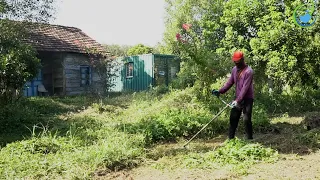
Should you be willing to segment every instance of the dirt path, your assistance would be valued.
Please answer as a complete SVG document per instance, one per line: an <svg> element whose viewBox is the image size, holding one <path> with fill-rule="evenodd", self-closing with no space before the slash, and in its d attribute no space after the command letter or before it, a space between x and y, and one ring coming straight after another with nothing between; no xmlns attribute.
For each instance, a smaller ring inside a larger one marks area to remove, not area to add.
<svg viewBox="0 0 320 180"><path fill-rule="evenodd" d="M258 164L251 168L251 174L241 179L290 179L309 180L320 179L320 151L316 152L318 153L314 153L304 156L300 156L296 157L292 156L286 156L287 159L281 160L274 164Z"/></svg>
<svg viewBox="0 0 320 180"><path fill-rule="evenodd" d="M185 169L159 170L154 168L149 165L145 165L128 171L122 171L108 174L105 176L97 178L98 179L132 180L169 180L173 179L178 180L193 180L234 179L246 179L250 180L267 179L265 180L274 179L281 179L304 180L309 180L320 179L320 151L306 156L285 155L284 158L273 164L257 164L250 168L249 175L237 177L237 175L226 168L218 170Z"/></svg>
<svg viewBox="0 0 320 180"><path fill-rule="evenodd" d="M280 154L280 158L277 162L272 164L264 163L256 164L250 167L247 174L239 175L230 168L226 167L208 170L202 169L184 169L174 165L159 169L152 167L161 161L161 157L166 157L170 165L175 163L174 158L170 159L171 157L175 157L177 144L168 144L160 145L154 148L155 154L162 155L154 161L152 161L131 170L125 170L118 172L108 173L103 176L96 177L96 179L135 180L192 180L235 179L247 179L251 180L266 179L278 179L309 180L320 179L320 150L297 142L294 135L295 130L287 126L281 133L273 134L257 134L254 141L271 147L278 150ZM202 142L195 142L191 145L196 149L209 151L222 144L226 137L221 137L210 141Z"/></svg>

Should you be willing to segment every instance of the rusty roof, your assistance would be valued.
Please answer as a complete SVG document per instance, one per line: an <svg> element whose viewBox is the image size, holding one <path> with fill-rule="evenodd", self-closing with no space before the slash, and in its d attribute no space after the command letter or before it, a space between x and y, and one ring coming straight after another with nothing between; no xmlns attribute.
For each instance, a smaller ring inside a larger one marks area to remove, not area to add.
<svg viewBox="0 0 320 180"><path fill-rule="evenodd" d="M62 52L87 53L86 49L95 50L95 53L106 53L104 47L96 41L83 32L82 30L78 28L65 26L48 24L40 23L29 23L24 26L29 34L24 40L27 43L31 45L38 51Z"/></svg>

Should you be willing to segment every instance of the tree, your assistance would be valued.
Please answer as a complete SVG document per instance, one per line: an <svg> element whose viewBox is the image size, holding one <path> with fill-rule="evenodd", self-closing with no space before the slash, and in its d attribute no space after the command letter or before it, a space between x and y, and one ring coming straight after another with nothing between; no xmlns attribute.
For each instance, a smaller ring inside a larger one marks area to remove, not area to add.
<svg viewBox="0 0 320 180"><path fill-rule="evenodd" d="M0 0L0 4L3 6L0 17L2 19L6 18L12 20L24 21L24 20L28 21L43 22L48 22L54 18L55 10L56 4L57 6L57 1L55 0Z"/></svg>
<svg viewBox="0 0 320 180"><path fill-rule="evenodd" d="M127 55L130 56L144 54L153 53L153 48L150 47L142 44L138 44L132 47L128 50Z"/></svg>
<svg viewBox="0 0 320 180"><path fill-rule="evenodd" d="M165 45L159 42L153 47L153 53L156 54L165 54Z"/></svg>
<svg viewBox="0 0 320 180"><path fill-rule="evenodd" d="M21 40L25 38L28 34L25 30L24 23L11 20L22 20L47 21L51 18L52 6L53 1L45 0L41 1L35 0L26 0L28 1L20 0L2 0L0 3L0 15L2 19L0 21L0 89L0 103L7 103L12 101L24 84L36 76L40 67L40 60L35 56L37 55L35 49L28 45L24 44Z"/></svg>
<svg viewBox="0 0 320 180"><path fill-rule="evenodd" d="M127 54L128 50L133 46L126 45L122 45L112 44L110 45L105 45L106 50L112 55L110 56L113 56L118 57L127 56Z"/></svg>
<svg viewBox="0 0 320 180"><path fill-rule="evenodd" d="M14 97L18 94L17 90L21 89L21 88L26 82L36 76L37 73L40 66L40 60L36 56L36 51L31 47L20 42L17 38L22 36L18 36L16 33L15 35L16 27L12 26L9 22L2 21L0 24L0 29L1 33L0 38L0 72L0 102L5 103L12 101Z"/></svg>
<svg viewBox="0 0 320 180"><path fill-rule="evenodd" d="M292 87L305 85L320 88L320 55L319 41L320 37L319 30L320 26L318 22L308 29L299 27L295 24L292 15L295 8L302 3L298 0L292 1L270 0L263 1L257 0L236 0L222 1L202 0L198 1L186 0L167 0L167 13L166 30L164 39L167 51L174 53L182 57L185 62L186 67L196 67L188 74L195 74L199 81L203 81L202 85L207 84L217 77L226 75L230 70L233 65L230 59L232 54L237 48L245 51L247 63L255 69L255 80L256 84L265 85L268 79L273 81L274 85L279 87L280 93L283 86L287 85ZM184 24L192 24L188 31L181 26ZM175 41L175 35L181 41ZM210 70L215 72L210 76Z"/></svg>
<svg viewBox="0 0 320 180"><path fill-rule="evenodd" d="M233 46L229 43L228 48L239 48L243 49L247 52L249 61L260 75L256 77L261 77L259 82L263 82L267 79L271 79L281 93L283 85L294 86L305 86L320 87L320 58L316 55L320 53L319 44L317 40L319 37L319 23L315 23L313 27L306 29L297 26L292 18L294 9L302 4L299 0L293 1L287 1L271 0L261 1L257 0L253 1L249 1L231 0L224 4L229 9L241 8L236 14L231 11L225 11L223 18L224 22L227 26L228 31L228 35L224 42L225 46L228 42L234 42ZM252 5L248 6L249 2Z"/></svg>
<svg viewBox="0 0 320 180"><path fill-rule="evenodd" d="M184 78L183 82L188 82L187 79L192 79L200 81L200 87L207 88L209 84L215 80L219 75L227 73L225 66L221 66L221 61L225 59L223 50L222 52L215 52L221 44L222 39L224 36L224 27L220 22L220 18L223 13L223 1L216 1L202 0L198 1L186 0L166 0L167 4L166 11L167 9L166 20L166 29L164 35L164 41L166 46L165 51L167 53L179 55L183 62L181 68L181 72L185 72L179 76ZM186 25L192 25L187 29L182 27ZM190 78L185 75L189 74ZM177 41L178 38L182 41Z"/></svg>

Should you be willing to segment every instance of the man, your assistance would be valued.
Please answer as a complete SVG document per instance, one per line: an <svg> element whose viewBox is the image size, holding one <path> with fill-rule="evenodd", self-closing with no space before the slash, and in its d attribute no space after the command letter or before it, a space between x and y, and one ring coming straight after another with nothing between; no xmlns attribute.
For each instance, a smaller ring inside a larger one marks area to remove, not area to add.
<svg viewBox="0 0 320 180"><path fill-rule="evenodd" d="M213 90L212 93L217 96L226 93L232 86L234 83L236 86L236 97L230 106L234 107L231 109L230 117L229 134L229 139L233 139L235 137L235 133L238 126L239 120L243 110L243 117L247 139L253 139L252 121L251 121L253 101L254 97L253 82L253 71L244 61L244 54L240 51L236 51L233 55L232 59L236 66L232 69L231 76L225 85L219 90Z"/></svg>

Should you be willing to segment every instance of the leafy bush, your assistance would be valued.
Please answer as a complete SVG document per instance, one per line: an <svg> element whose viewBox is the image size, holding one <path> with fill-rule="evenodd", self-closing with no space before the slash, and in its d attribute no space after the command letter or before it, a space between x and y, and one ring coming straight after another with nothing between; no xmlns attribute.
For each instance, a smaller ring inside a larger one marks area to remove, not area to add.
<svg viewBox="0 0 320 180"><path fill-rule="evenodd" d="M320 103L320 93L316 89L308 88L303 88L295 87L282 92L281 94L277 93L257 92L256 99L257 102L259 102L264 105L264 107L268 114L276 114L289 113L289 115L300 115L305 112L312 111L317 111Z"/></svg>
<svg viewBox="0 0 320 180"><path fill-rule="evenodd" d="M40 67L40 59L36 58L37 54L34 48L29 45L24 44L21 40L25 34L24 30L25 26L15 22L6 20L1 20L0 23L0 65L0 104L6 104L11 102L17 97L16 92L17 90L21 90L24 84L35 77Z"/></svg>
<svg viewBox="0 0 320 180"><path fill-rule="evenodd" d="M271 120L268 116L268 115L265 109L265 106L263 105L259 102L254 102L252 113L252 119L253 129L257 132L263 132L268 129L271 125L271 123L270 125Z"/></svg>
<svg viewBox="0 0 320 180"><path fill-rule="evenodd" d="M153 87L152 94L154 94L155 96L159 96L159 95L167 93L169 90L169 88L165 85L161 85L159 86L158 86L154 88Z"/></svg>
<svg viewBox="0 0 320 180"><path fill-rule="evenodd" d="M177 78L173 79L170 85L173 89L184 89L188 87L192 87L195 83L196 79L195 72L194 74L195 70L194 67L187 63L182 61L180 70L177 74Z"/></svg>

